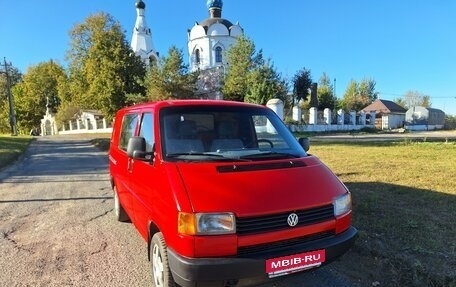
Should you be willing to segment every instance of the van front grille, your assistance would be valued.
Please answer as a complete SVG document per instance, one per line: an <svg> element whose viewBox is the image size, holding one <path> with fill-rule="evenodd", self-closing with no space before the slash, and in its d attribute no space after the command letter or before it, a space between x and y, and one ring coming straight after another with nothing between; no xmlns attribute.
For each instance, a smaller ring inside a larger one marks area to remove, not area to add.
<svg viewBox="0 0 456 287"><path fill-rule="evenodd" d="M238 257L243 257L251 255L257 255L262 252L273 253L278 251L282 251L288 248L292 248L318 240L329 238L335 235L335 230L326 231L305 236L281 241L273 242L262 244L250 246L240 247L238 250Z"/></svg>
<svg viewBox="0 0 456 287"><path fill-rule="evenodd" d="M334 218L333 204L327 205L315 208L297 211L292 211L283 213L264 216L243 218L236 218L236 224L237 234L240 235L256 234L275 231L313 224L326 221ZM290 227L287 221L288 218L291 213L295 213L298 217L298 222L296 226Z"/></svg>

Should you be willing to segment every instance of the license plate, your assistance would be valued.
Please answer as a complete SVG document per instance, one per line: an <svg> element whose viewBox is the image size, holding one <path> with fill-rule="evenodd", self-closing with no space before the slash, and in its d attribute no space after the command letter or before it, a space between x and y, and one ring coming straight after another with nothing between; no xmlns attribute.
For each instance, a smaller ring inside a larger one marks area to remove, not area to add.
<svg viewBox="0 0 456 287"><path fill-rule="evenodd" d="M282 257L274 258L266 260L266 271L270 277L276 277L320 266L325 260L325 250L324 249L287 256Z"/></svg>

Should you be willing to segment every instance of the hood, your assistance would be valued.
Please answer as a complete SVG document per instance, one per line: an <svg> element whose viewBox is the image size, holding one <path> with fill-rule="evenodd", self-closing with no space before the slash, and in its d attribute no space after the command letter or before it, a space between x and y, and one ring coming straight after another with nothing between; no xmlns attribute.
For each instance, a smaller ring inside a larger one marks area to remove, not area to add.
<svg viewBox="0 0 456 287"><path fill-rule="evenodd" d="M186 189L194 212L233 212L240 217L305 209L330 204L335 197L346 192L345 188L338 178L320 161L314 155L305 158L293 160L281 160L241 163L178 163L177 166Z"/></svg>

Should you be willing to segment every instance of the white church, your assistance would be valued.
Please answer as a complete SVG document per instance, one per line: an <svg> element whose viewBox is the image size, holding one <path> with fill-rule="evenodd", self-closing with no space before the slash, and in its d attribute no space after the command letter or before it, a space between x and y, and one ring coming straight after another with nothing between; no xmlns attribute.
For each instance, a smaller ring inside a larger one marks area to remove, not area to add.
<svg viewBox="0 0 456 287"><path fill-rule="evenodd" d="M221 79L224 75L229 66L227 62L223 57L225 52L236 42L236 37L244 35L243 29L238 23L234 24L226 19L222 18L223 0L207 0L206 4L210 16L199 23L195 22L194 26L188 30L188 44L189 66L191 71L199 70L201 72L198 90L202 97L222 99L221 93L219 92ZM159 55L153 43L151 30L146 23L145 10L146 6L143 0L139 0L136 4L137 17L132 37L131 46L132 50L139 56L146 65L150 65L155 63L159 64ZM214 94L210 91L216 91Z"/></svg>

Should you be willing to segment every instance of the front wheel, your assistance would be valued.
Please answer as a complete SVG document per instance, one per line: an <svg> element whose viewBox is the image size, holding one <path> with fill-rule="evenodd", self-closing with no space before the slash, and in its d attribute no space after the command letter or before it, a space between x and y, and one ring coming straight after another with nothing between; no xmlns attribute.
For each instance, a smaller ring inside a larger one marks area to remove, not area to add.
<svg viewBox="0 0 456 287"><path fill-rule="evenodd" d="M173 278L170 270L169 265L167 254L167 247L161 232L158 232L153 235L151 242L150 254L152 271L153 282L155 287L175 287L176 285Z"/></svg>

